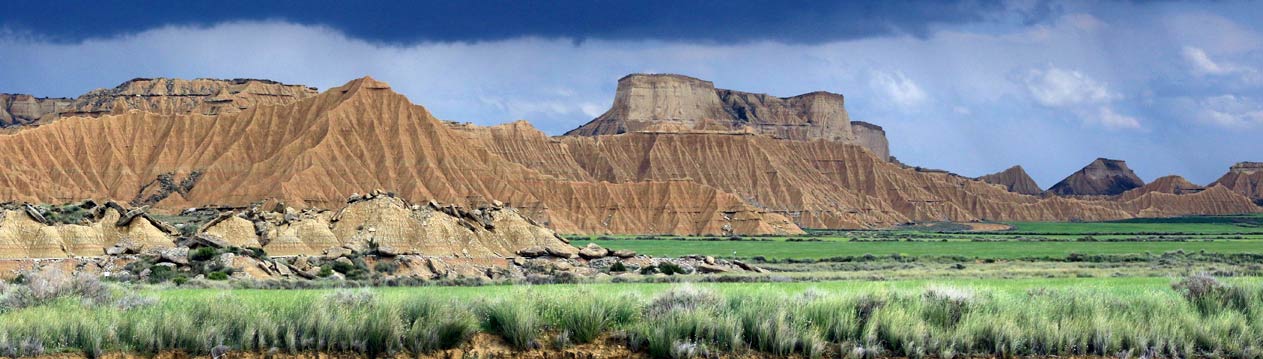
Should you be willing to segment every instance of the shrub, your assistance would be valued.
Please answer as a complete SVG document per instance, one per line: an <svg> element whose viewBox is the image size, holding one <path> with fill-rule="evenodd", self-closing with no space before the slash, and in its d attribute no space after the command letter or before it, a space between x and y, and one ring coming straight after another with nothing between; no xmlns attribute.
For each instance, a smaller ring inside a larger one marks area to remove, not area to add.
<svg viewBox="0 0 1263 359"><path fill-rule="evenodd" d="M215 272L208 273L207 278L211 280L216 280L218 281L227 280L229 277L227 273L220 271L215 271Z"/></svg>
<svg viewBox="0 0 1263 359"><path fill-rule="evenodd" d="M374 271L382 273L386 273L393 274L398 270L399 266L398 264L393 262L382 261L374 264Z"/></svg>
<svg viewBox="0 0 1263 359"><path fill-rule="evenodd" d="M207 261L213 259L217 255L217 251L213 248L209 247L202 247L189 252L188 258L192 261Z"/></svg>
<svg viewBox="0 0 1263 359"><path fill-rule="evenodd" d="M618 261L611 265L609 269L609 272L626 272L627 270L626 266L620 261Z"/></svg>
<svg viewBox="0 0 1263 359"><path fill-rule="evenodd" d="M658 270L662 273L668 275L683 274L687 274L690 272L679 265L672 262L665 261L658 264Z"/></svg>

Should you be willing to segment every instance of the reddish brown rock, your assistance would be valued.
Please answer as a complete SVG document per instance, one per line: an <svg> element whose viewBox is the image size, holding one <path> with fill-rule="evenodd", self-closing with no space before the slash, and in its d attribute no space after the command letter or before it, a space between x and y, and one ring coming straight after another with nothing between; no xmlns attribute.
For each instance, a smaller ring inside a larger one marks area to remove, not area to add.
<svg viewBox="0 0 1263 359"><path fill-rule="evenodd" d="M989 183L1000 185L1012 192L1030 195L1037 195L1043 192L1035 181L1025 172L1023 168L1020 166L1014 166L1000 172L979 177L978 180Z"/></svg>

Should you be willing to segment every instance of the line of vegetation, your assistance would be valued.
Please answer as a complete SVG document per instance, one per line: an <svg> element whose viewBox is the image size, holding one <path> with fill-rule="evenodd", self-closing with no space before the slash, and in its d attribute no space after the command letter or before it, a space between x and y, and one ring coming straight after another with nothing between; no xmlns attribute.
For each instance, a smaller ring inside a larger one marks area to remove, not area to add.
<svg viewBox="0 0 1263 359"><path fill-rule="evenodd" d="M1262 358L1263 347L1263 284L1225 283L1210 277L1196 276L1176 281L1169 290L1122 292L1103 289L1045 288L1011 291L932 285L898 289L855 291L798 290L793 292L753 290L722 292L692 285L678 285L655 295L605 292L579 288L519 289L496 298L449 296L437 291L385 297L379 289L336 290L317 295L301 292L279 292L249 296L230 291L204 296L173 295L157 300L88 277L42 274L0 289L0 356L19 357L76 351L92 358L115 352L150 354L173 350L198 355L232 350L262 353L356 352L371 357L426 353L463 346L478 332L497 334L516 349L559 348L599 340L623 340L630 348L656 358L712 357L717 354L751 352L780 356L870 358L874 357L1073 356Z"/></svg>

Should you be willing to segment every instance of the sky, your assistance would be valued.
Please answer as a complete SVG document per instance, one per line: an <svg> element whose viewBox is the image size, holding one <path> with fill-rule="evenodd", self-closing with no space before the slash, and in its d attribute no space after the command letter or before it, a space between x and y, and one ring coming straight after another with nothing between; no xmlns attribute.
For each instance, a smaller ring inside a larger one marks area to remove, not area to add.
<svg viewBox="0 0 1263 359"><path fill-rule="evenodd" d="M555 136L597 117L612 103L617 79L629 73L679 73L712 81L718 87L787 97L820 89L844 94L851 118L885 127L893 155L905 163L978 176L1021 164L1045 189L1098 157L1124 159L1145 181L1176 173L1200 184L1210 183L1237 161L1263 161L1263 13L1263 2L902 1L856 2L776 1L427 1L392 4L337 1L106 1L15 2L0 13L0 91L66 98L138 77L221 78L264 78L327 89L370 74L443 119L491 125L523 119Z"/></svg>

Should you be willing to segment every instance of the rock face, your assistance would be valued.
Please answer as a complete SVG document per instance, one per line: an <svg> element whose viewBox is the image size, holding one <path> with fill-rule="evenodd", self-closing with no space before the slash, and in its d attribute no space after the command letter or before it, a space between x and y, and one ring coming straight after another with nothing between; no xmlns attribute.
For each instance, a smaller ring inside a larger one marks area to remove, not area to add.
<svg viewBox="0 0 1263 359"><path fill-rule="evenodd" d="M1122 194L1121 198L1126 199L1135 198L1151 192L1181 195L1201 192L1207 188L1194 184L1182 177L1177 175L1171 175L1158 178L1152 182L1145 185L1128 191Z"/></svg>
<svg viewBox="0 0 1263 359"><path fill-rule="evenodd" d="M150 79L140 78L125 82L114 88L94 90L75 99L49 98L37 98L27 95L0 94L0 127L47 123L62 117L80 116L97 117L109 114L121 114L131 110L162 114L192 114L213 115L239 112L247 108L263 105L279 105L291 103L317 95L316 89L304 86L283 84L275 81L252 79L198 79L190 80L163 78Z"/></svg>
<svg viewBox="0 0 1263 359"><path fill-rule="evenodd" d="M1217 185L1225 187L1235 192L1240 193L1252 199L1263 206L1263 162L1240 162L1230 167L1228 172L1210 185L1212 187Z"/></svg>
<svg viewBox="0 0 1263 359"><path fill-rule="evenodd" d="M1025 172L1023 168L1020 166L1014 166L1000 172L979 177L978 180L989 183L1003 186L1011 192L1030 195L1037 195L1043 192L1035 181Z"/></svg>
<svg viewBox="0 0 1263 359"><path fill-rule="evenodd" d="M0 93L0 127L18 126L50 120L69 107L71 100L62 98L38 98L33 96L21 94L6 94Z"/></svg>
<svg viewBox="0 0 1263 359"><path fill-rule="evenodd" d="M571 136L592 136L642 132L653 133L752 133L793 140L828 140L861 145L873 152L880 158L889 158L889 151L884 132L879 126L851 120L845 108L843 95L825 92L816 92L785 98L767 95L715 88L711 82L686 76L670 74L633 74L619 80L614 103L609 111L585 125L565 134Z"/></svg>
<svg viewBox="0 0 1263 359"><path fill-rule="evenodd" d="M944 172L921 171L892 163L855 144L833 141L798 141L722 132L632 132L611 136L548 136L523 121L490 127L445 123L390 89L388 84L364 77L310 98L283 105L260 106L218 115L154 113L135 111L95 118L67 118L0 137L0 151L40 154L36 156L9 156L0 161L0 200L57 204L86 198L126 201L138 198L158 212L213 205L247 208L260 199L273 199L293 208L337 209L347 206L347 198L371 188L390 189L397 198L430 207L430 200L467 209L455 225L498 231L504 225L482 210L500 201L529 221L562 233L591 234L626 233L665 234L802 234L802 228L878 228L911 221L976 221L1100 220L1152 216L1240 213L1262 210L1242 195L1219 187L1192 194L1147 193L1134 198L1041 198L1013 193L994 185ZM359 228L343 226L353 213L287 211L263 222L243 213L223 218L203 233L240 246L258 244L278 253L303 253L354 238L377 238L393 232L392 251L408 252L414 237L435 235L422 221L391 220ZM367 216L411 217L426 211L383 206ZM357 195L351 206L357 208L367 196ZM486 252L501 253L493 243Z"/></svg>
<svg viewBox="0 0 1263 359"><path fill-rule="evenodd" d="M1117 195L1132 189L1143 186L1144 182L1129 168L1124 161L1102 158L1098 158L1080 170L1069 176L1049 189L1052 194L1067 196L1099 196L1104 195L1108 196Z"/></svg>

